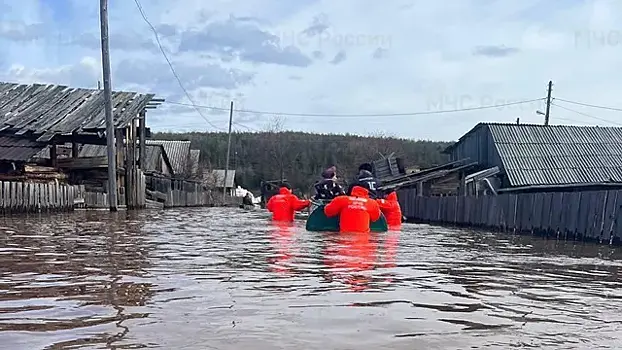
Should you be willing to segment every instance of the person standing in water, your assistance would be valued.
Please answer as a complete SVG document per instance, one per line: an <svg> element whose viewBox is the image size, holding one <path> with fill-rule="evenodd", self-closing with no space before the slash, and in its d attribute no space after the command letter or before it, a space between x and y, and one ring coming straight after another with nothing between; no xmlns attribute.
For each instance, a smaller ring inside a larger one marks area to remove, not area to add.
<svg viewBox="0 0 622 350"><path fill-rule="evenodd" d="M402 214L400 205L398 199L396 191L391 191L386 197L385 199L377 199L379 206L387 221L389 228L393 230L398 230L401 228L402 218Z"/></svg>
<svg viewBox="0 0 622 350"><path fill-rule="evenodd" d="M279 189L279 193L271 197L265 207L272 213L272 221L286 221L293 222L294 218L295 212L302 210L309 206L310 202L309 200L302 200L292 193L291 187L289 184L283 183Z"/></svg>
<svg viewBox="0 0 622 350"><path fill-rule="evenodd" d="M365 233L370 232L371 223L380 219L381 215L380 207L376 201L369 198L369 192L366 188L359 186L353 186L351 195L347 196L341 196L337 197L324 207L324 212L327 217L332 217L339 216L339 226L340 232Z"/></svg>

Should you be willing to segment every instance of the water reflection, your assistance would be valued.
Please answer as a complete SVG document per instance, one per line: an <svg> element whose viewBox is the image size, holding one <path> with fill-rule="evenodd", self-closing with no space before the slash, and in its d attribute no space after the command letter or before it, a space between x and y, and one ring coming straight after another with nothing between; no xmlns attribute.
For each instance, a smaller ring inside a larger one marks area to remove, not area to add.
<svg viewBox="0 0 622 350"><path fill-rule="evenodd" d="M146 317L148 313L136 312L130 307L144 305L155 292L145 270L148 266L148 252L141 230L144 221L129 213L77 213L72 215L7 218L3 219L0 236L5 243L0 251L0 271L2 275L0 282L0 312L3 316L0 325L0 332L9 332L2 335L3 344L10 344L12 348L27 348L50 347L63 348L85 344L111 344L129 332L129 328L123 324L125 320ZM20 332L51 332L56 335L41 343L33 344L16 336Z"/></svg>
<svg viewBox="0 0 622 350"><path fill-rule="evenodd" d="M271 222L270 225L271 242L275 251L275 256L271 256L268 260L271 267L271 271L284 274L291 274L292 272L290 267L292 259L294 258L294 247L296 231L296 227L294 223L284 222Z"/></svg>
<svg viewBox="0 0 622 350"><path fill-rule="evenodd" d="M377 260L377 251L378 245L376 241L376 237L372 237L371 233L364 234L358 233L353 234L341 233L332 234L326 234L325 264L328 268L330 280L341 280L348 284L353 291L363 291L367 289L372 279L370 270L374 268Z"/></svg>
<svg viewBox="0 0 622 350"><path fill-rule="evenodd" d="M619 277L622 262L619 248L551 241L525 236L515 236L405 224L400 231L363 235L347 235L306 232L302 221L289 225L270 225L267 213L214 208L191 209L111 214L103 212L0 220L0 349L112 349L152 347L167 349L263 349L286 348L317 349L387 348L392 349L503 349L529 347L544 349L579 349L618 348L621 328L622 282Z"/></svg>

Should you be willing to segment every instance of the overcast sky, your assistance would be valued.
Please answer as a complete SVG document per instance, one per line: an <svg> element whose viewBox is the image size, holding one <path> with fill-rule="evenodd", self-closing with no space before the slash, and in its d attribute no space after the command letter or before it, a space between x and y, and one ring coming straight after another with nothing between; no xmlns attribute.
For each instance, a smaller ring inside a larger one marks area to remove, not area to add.
<svg viewBox="0 0 622 350"><path fill-rule="evenodd" d="M545 98L547 81L554 80L553 97L574 101L622 108L622 1L451 0L447 1L379 0L141 0L143 11L158 31L163 47L195 104L226 109L233 99L237 109L296 114L329 114L342 116L285 116L285 128L295 130L360 134L381 133L418 139L453 140L481 121L512 122L519 116L523 122L542 123L543 119L535 110L543 110L542 101L504 107L456 113L381 117L350 117L343 114L398 114L469 108ZM94 88L101 77L98 0L0 0L0 81L27 83L42 82ZM109 0L113 89L155 93L171 102L189 103L155 41L155 34L141 17L134 0ZM214 130L193 107L167 104L149 114L149 124L155 130ZM591 108L555 101L559 105L575 111L552 106L551 123L615 125L622 122L622 112ZM236 130L264 130L273 115L235 112ZM227 128L228 113L202 108L203 115L220 128Z"/></svg>

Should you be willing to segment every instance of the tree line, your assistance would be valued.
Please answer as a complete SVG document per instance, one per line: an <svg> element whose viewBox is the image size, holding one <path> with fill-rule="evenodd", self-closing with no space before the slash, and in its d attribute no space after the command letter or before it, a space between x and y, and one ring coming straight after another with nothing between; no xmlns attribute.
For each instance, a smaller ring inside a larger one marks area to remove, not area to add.
<svg viewBox="0 0 622 350"><path fill-rule="evenodd" d="M276 180L284 178L295 188L305 192L317 181L322 171L332 165L337 167L338 176L350 181L355 175L359 165L364 162L370 162L393 153L404 160L407 167L416 166L423 169L447 162L448 157L440 152L452 143L403 139L379 135L371 136L308 133L290 131L271 130L263 132L236 132L232 134L229 169L236 169L236 183L248 189L255 190L259 188L261 180ZM192 149L200 149L201 169L225 169L228 134L221 132L191 132L189 133L154 133L152 138L166 140L191 140Z"/></svg>

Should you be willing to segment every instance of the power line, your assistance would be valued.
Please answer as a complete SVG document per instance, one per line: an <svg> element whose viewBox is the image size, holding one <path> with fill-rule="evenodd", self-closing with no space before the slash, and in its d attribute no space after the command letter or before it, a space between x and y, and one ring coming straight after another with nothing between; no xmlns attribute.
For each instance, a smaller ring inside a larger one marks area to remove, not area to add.
<svg viewBox="0 0 622 350"><path fill-rule="evenodd" d="M195 108L197 112L208 124L215 128L219 130L223 131L225 130L217 126L210 121L202 114L200 110L197 106L193 101L190 95L183 85L180 78L176 72L163 47L160 41L158 33L154 26L151 23L146 16L140 3L139 0L134 0L135 3L144 21L146 22L153 32L158 46L168 65L170 69L177 81L180 87L183 91L188 99Z"/></svg>
<svg viewBox="0 0 622 350"><path fill-rule="evenodd" d="M462 108L449 110L427 111L421 111L397 113L371 114L324 114L302 113L291 113L267 111L247 110L242 109L238 110L234 109L235 112L244 113L263 114L267 115L282 116L318 117L346 118L361 117L383 117L429 115L463 112L480 110L496 108L533 102L545 100L545 98L537 98L539 99L526 100L508 103L487 106L483 106L467 108ZM218 107L197 105L193 105L177 102L170 102L166 101L165 103L176 105L188 106L216 110L228 111L228 109Z"/></svg>
<svg viewBox="0 0 622 350"><path fill-rule="evenodd" d="M559 105L555 103L551 104L557 107L583 116L608 123L620 126L622 126L622 123L617 122L605 119L598 117L572 109L562 106Z"/></svg>
<svg viewBox="0 0 622 350"><path fill-rule="evenodd" d="M596 105L579 102L573 101L557 98L553 100L560 101L572 104L579 105L587 107L595 108L607 110L616 111L622 112L622 108L617 108L605 106Z"/></svg>

